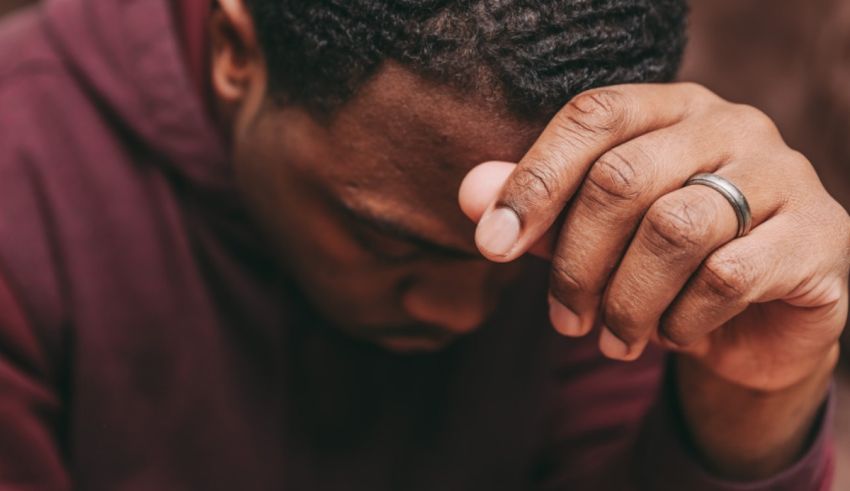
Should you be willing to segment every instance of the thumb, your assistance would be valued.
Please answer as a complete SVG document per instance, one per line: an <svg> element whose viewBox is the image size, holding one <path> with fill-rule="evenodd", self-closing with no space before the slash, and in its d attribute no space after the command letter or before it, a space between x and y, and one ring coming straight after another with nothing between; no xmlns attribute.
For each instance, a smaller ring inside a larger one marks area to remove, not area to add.
<svg viewBox="0 0 850 491"><path fill-rule="evenodd" d="M472 221L477 223L490 205L498 198L502 188L515 168L517 164L508 162L492 161L480 164L471 170L465 177L461 184L459 191L459 204L461 209ZM556 238L555 232L551 229L528 251L534 255L547 259L551 258Z"/></svg>

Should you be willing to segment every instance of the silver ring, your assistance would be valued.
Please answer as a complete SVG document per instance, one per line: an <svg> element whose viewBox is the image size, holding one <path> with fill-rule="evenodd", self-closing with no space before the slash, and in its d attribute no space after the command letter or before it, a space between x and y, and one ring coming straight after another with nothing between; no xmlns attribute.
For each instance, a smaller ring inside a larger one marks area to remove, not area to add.
<svg viewBox="0 0 850 491"><path fill-rule="evenodd" d="M736 238L746 235L750 232L752 225L752 216L750 207L746 198L740 190L730 181L718 175L710 173L701 173L693 176L685 182L685 186L694 185L701 185L706 186L720 193L730 204L734 210L738 220L738 229Z"/></svg>

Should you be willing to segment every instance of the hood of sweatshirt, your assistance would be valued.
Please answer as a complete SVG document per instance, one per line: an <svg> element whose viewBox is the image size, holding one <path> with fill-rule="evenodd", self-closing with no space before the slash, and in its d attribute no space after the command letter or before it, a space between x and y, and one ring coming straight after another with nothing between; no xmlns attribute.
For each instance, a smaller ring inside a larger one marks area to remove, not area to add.
<svg viewBox="0 0 850 491"><path fill-rule="evenodd" d="M116 123L122 125L148 147L165 157L162 161L196 185L220 185L229 180L229 168L224 147L217 129L208 115L203 97L196 89L197 85L189 67L196 72L203 62L203 16L206 11L199 6L204 2L185 0L174 3L164 0L52 0L43 7L46 29L72 72L87 86L101 105L114 116ZM181 28L185 46L181 46L181 36L175 36L175 10Z"/></svg>

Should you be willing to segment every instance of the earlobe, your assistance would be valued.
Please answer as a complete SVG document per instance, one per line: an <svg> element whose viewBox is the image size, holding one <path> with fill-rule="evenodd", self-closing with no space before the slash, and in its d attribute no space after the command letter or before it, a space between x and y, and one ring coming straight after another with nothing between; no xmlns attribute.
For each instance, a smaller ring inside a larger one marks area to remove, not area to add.
<svg viewBox="0 0 850 491"><path fill-rule="evenodd" d="M217 98L226 103L237 103L245 98L258 73L260 57L256 37L249 13L246 9L242 0L218 0L210 17L211 63L212 88Z"/></svg>

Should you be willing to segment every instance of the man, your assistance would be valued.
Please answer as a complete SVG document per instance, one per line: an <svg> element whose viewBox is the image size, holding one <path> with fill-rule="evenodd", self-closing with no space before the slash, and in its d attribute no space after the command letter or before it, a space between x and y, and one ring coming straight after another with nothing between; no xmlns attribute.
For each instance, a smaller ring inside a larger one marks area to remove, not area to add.
<svg viewBox="0 0 850 491"><path fill-rule="evenodd" d="M671 79L683 45L684 3L674 0L447 2L221 0L199 16L188 2L175 5L180 35L175 34L171 6L161 1L56 0L6 22L0 35L0 210L1 358L0 478L7 489L575 489L827 489L831 470L828 389L847 301L849 218L822 188L806 159L787 148L767 118L691 85L618 85ZM672 350L665 376L660 346Z"/></svg>

